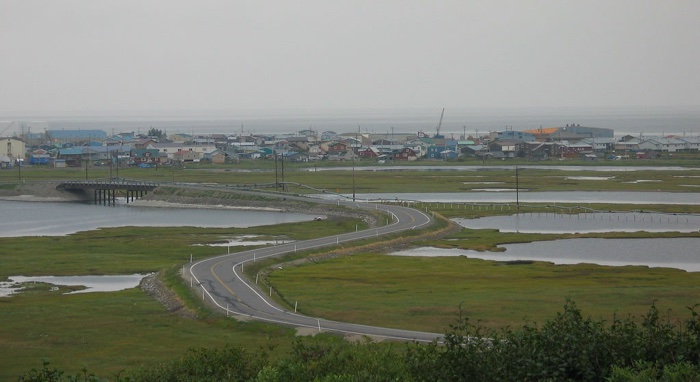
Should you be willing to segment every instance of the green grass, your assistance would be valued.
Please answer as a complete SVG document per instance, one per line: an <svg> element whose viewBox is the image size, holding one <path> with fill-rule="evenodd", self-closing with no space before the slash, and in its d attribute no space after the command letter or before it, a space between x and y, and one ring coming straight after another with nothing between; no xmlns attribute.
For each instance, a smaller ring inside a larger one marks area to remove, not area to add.
<svg viewBox="0 0 700 382"><path fill-rule="evenodd" d="M457 232L452 234L442 239L420 241L413 244L417 245L430 246L441 248L451 248L466 249L480 251L503 251L504 249L498 246L505 244L526 243L540 241L562 240L567 239L590 238L623 239L630 239L635 238L639 239L650 238L670 238L689 237L700 238L700 232L656 232L652 233L643 231L631 232L579 233L548 234L532 233L516 233L514 232L502 233L495 229L470 229L464 228Z"/></svg>
<svg viewBox="0 0 700 382"><path fill-rule="evenodd" d="M100 375L178 357L189 347L240 344L249 348L272 345L288 350L292 335L289 329L256 323L238 323L204 310L197 297L175 275L191 254L197 259L221 253L221 248L193 245L241 234L256 234L272 237L286 236L297 240L351 231L365 223L349 219L244 229L164 228L124 227L83 232L63 237L0 238L0 279L12 275L56 275L117 274L167 270L166 281L202 319L190 320L174 316L138 289L120 292L59 295L40 285L29 294L0 299L0 380L10 380L50 357L52 365L74 373L83 366ZM454 321L459 307L472 318L492 327L521 325L525 320L541 322L559 312L568 297L589 314L610 318L613 313L638 315L645 313L655 299L660 310L670 309L669 318L686 317L685 307L699 302L698 274L668 269L649 269L644 267L556 266L545 263L502 263L463 258L405 258L380 255L386 248L271 272L267 278L287 304L298 300L300 312L332 319L385 326L444 332ZM700 178L678 178L700 175L700 171L631 171L621 166L607 172L524 169L519 175L520 187L534 190L602 190L694 192L681 184L699 184ZM356 192L469 192L474 186L463 182L484 180L505 182L497 188L515 188L513 171L491 169L480 171L355 171ZM236 184L274 182L273 166L265 172L238 172L229 170L265 167L260 164L244 163L237 167L192 166L185 169L120 169L119 177L144 180ZM504 242L557 239L557 235L505 235L489 230L461 231L444 240L426 240L420 244L489 250ZM351 193L353 179L348 171L302 171L303 167L291 165L284 179L338 192ZM49 179L85 179L85 169L24 168L21 173L28 182ZM493 206L471 209L426 204L418 206L451 217L472 217L515 212ZM674 212L700 212L697 206L619 206L602 204L588 207L605 210L641 209ZM0 171L0 182L5 189L17 181L16 172ZM615 176L609 180L595 181L564 179L568 176ZM89 168L90 179L110 176L108 168ZM544 211L549 208L545 204L520 210ZM657 179L663 182L626 183L637 179ZM659 165L674 165L660 160Z"/></svg>
<svg viewBox="0 0 700 382"><path fill-rule="evenodd" d="M201 306L200 298L182 283L176 274L192 253L195 259L222 253L222 248L191 245L219 241L225 237L242 234L257 234L266 237L279 237L281 232L286 237L298 240L354 230L355 224L364 226L363 222L351 219L331 220L237 229L126 227L95 230L57 237L0 238L0 280L12 275L59 275L122 274L166 270L165 281L199 316L200 320L182 318L168 312L157 302L138 289L117 292L62 295L66 288L52 292L46 285L38 284L29 292L0 299L0 380L14 380L20 374L39 366L43 358L50 358L52 366L75 373L84 366L100 376L153 363L164 362L183 355L188 348L205 347L219 347L227 343L253 348L275 346L280 355L291 347L293 331L279 326L256 323L241 323L213 314Z"/></svg>
<svg viewBox="0 0 700 382"><path fill-rule="evenodd" d="M688 273L680 270L638 267L610 267L591 265L576 265L558 266L547 263L529 262L507 263L457 257L429 258L397 257L374 254L362 254L298 267L285 267L270 274L267 279L279 290L284 291L286 301L298 301L301 313L336 320L366 324L438 332L443 332L455 320L460 305L464 314L488 327L517 326L525 322L541 322L559 312L567 297L573 300L588 313L595 317L612 318L614 314L642 315L656 299L660 309L669 309L669 318L688 316L685 308L700 302L700 273Z"/></svg>
<svg viewBox="0 0 700 382"><path fill-rule="evenodd" d="M14 380L18 375L38 366L43 358L48 358L53 366L76 373L82 366L99 375L110 375L124 369L135 369L144 365L162 362L182 356L188 348L209 347L219 347L228 344L240 345L250 349L272 345L286 350L293 335L288 328L254 323L240 323L233 320L216 317L200 320L187 319L168 313L164 307L137 288L118 292L63 295L54 293L22 294L9 298L0 299L0 313L2 324L0 331L0 380Z"/></svg>
<svg viewBox="0 0 700 382"><path fill-rule="evenodd" d="M334 192L351 193L354 187L356 193L389 192L469 192L473 189L493 187L516 189L515 171L496 167L477 170L462 170L426 171L412 169L399 171L339 171L335 170L313 171L316 166L322 167L332 165L349 167L348 163L296 164L285 167L285 181L299 183ZM644 191L695 192L698 187L687 187L700 185L700 169L679 170L640 170L631 165L615 165L605 172L586 170L573 171L566 168L547 170L530 167L525 162L520 169L518 177L518 187L523 190L538 191ZM152 169L130 168L120 169L118 177L159 182L188 182L239 185L275 182L274 162L254 161L233 165L210 166L200 165L189 165L184 168L168 168ZM27 182L51 179L85 179L85 169L55 169L36 167L23 168L22 176ZM110 174L108 167L95 167L88 171L88 179L108 178ZM0 171L0 183L17 183L17 173L10 171ZM482 165L476 162L420 162L419 165ZM310 193L308 189L289 186L291 192ZM478 181L501 182L493 185L465 184ZM610 178L603 180L591 180L579 177L599 177ZM653 162L640 161L635 164L648 165ZM672 165L663 161L654 161L659 165ZM689 161L684 164L697 166L697 162ZM373 161L357 166L376 165ZM650 182L631 183L639 180L654 180ZM572 165L581 163L566 162L562 164ZM116 176L113 170L110 176Z"/></svg>
<svg viewBox="0 0 700 382"><path fill-rule="evenodd" d="M221 254L225 250L220 247L196 246L194 244L219 242L228 237L245 234L261 235L260 239L278 238L282 236L289 239L302 240L325 234L331 235L354 230L357 224L361 229L366 224L358 219L316 221L247 228L200 228L190 227L170 228L148 227L125 227L102 229L80 232L65 236L24 237L0 238L1 253L0 258L0 279L12 275L42 275L127 274L141 272L155 271L172 265L189 261L191 254L194 260ZM252 247L231 247L232 251L247 249Z"/></svg>

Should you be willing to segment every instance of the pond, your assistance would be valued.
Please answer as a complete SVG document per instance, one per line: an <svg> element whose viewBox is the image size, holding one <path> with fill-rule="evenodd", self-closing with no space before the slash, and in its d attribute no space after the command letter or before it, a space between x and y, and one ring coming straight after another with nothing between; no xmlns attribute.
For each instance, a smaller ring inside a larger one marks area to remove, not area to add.
<svg viewBox="0 0 700 382"><path fill-rule="evenodd" d="M59 202L32 202L0 200L0 210L2 214L0 221L0 237L37 236L59 236L98 228L130 226L171 227L181 226L226 228L233 227L241 228L312 220L317 216L298 213L290 213L275 211L248 210L227 208L223 206L180 208L176 205L162 205L169 208L127 205L105 206L79 203Z"/></svg>
<svg viewBox="0 0 700 382"><path fill-rule="evenodd" d="M598 191L562 191L540 192L527 192L521 189L519 193L512 189L494 188L489 191L478 191L443 193L359 193L355 195L357 200L417 201L422 202L457 203L507 203L516 204L516 197L520 203L605 203L628 204L681 204L696 205L700 204L700 193L646 192ZM316 194L317 197L333 199L338 196L327 194ZM352 198L352 194L342 194L346 198Z"/></svg>
<svg viewBox="0 0 700 382"><path fill-rule="evenodd" d="M642 266L675 268L692 272L700 272L700 242L699 238L647 239L600 239L588 238L584 239L572 239L501 245L505 252L481 252L472 250L454 249L442 249L430 247L423 247L394 252L389 255L402 256L424 256L428 257L449 256L465 256L469 258L498 261L516 261L521 260L544 261L556 264L569 264L590 263L611 266L641 265Z"/></svg>
<svg viewBox="0 0 700 382"><path fill-rule="evenodd" d="M147 276L143 274L136 274L132 275L113 275L91 276L33 276L29 277L23 276L9 276L9 281L0 281L0 297L5 297L18 292L23 288L22 284L33 283L44 283L59 286L82 286L86 289L76 290L65 294L96 292L110 292L123 290L137 287L143 278Z"/></svg>
<svg viewBox="0 0 700 382"><path fill-rule="evenodd" d="M466 228L477 229L497 229L502 232L539 233L579 233L602 232L634 232L638 231L657 232L695 232L700 230L700 215L683 214L645 213L640 212L608 213L603 212L570 214L542 213L522 213L505 216L493 216L474 219L468 219L456 218L451 220Z"/></svg>

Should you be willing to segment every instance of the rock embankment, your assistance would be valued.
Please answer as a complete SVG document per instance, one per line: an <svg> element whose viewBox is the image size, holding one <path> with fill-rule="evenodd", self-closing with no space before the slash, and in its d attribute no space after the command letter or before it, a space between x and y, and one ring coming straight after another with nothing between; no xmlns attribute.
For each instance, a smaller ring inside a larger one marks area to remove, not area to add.
<svg viewBox="0 0 700 382"><path fill-rule="evenodd" d="M188 309L175 293L166 286L160 278L158 273L153 273L143 278L140 284L141 289L145 291L150 296L161 304L170 312L179 316L191 319L196 319L197 317L195 313Z"/></svg>

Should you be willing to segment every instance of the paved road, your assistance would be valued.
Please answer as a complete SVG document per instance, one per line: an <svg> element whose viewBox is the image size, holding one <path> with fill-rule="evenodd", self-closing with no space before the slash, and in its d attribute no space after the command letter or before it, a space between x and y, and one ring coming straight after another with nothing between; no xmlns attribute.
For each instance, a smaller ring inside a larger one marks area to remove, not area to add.
<svg viewBox="0 0 700 382"><path fill-rule="evenodd" d="M385 226L362 231L274 246L219 256L193 263L189 268L189 273L193 279L193 285L200 287L203 296L230 315L238 315L278 324L309 328L313 330L382 337L403 340L430 341L443 336L435 333L419 332L346 323L305 316L281 308L269 298L269 291L260 290L254 280L247 280L243 275L242 268L259 259L278 256L291 252L333 245L422 227L431 223L432 219L426 214L411 208L389 205L337 201L332 203L343 204L357 208L382 210L391 214L393 222Z"/></svg>

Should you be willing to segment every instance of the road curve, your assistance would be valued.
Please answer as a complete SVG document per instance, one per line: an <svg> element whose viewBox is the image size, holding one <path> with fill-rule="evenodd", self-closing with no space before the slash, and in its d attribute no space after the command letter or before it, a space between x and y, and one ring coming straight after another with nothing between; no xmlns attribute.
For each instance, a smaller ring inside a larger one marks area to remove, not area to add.
<svg viewBox="0 0 700 382"><path fill-rule="evenodd" d="M392 216L391 224L377 228L262 248L208 258L191 264L188 270L193 285L201 290L203 297L230 315L235 315L278 324L309 328L313 330L405 340L425 342L441 339L441 334L369 326L335 321L305 316L279 307L269 296L269 291L262 291L256 284L256 280L248 280L243 275L243 267L259 259L279 256L291 252L323 247L423 227L432 223L432 217L415 209L400 206L357 202L322 201L320 202L339 204L358 208L384 211Z"/></svg>

